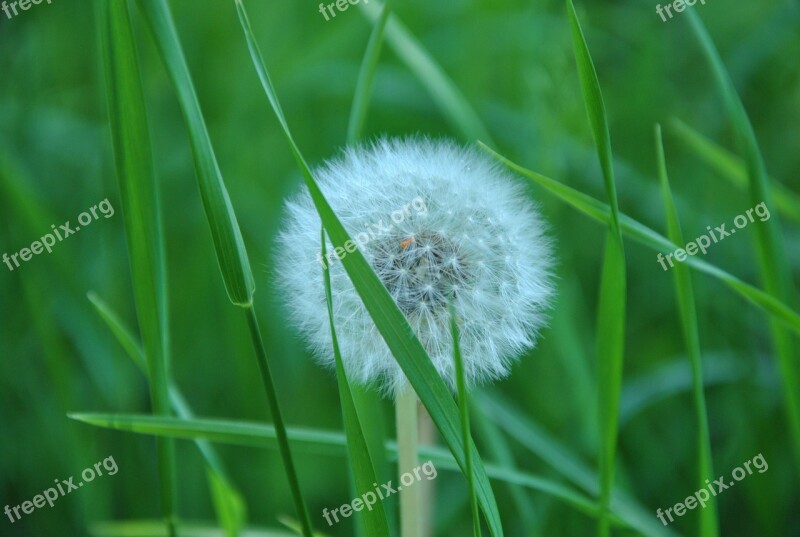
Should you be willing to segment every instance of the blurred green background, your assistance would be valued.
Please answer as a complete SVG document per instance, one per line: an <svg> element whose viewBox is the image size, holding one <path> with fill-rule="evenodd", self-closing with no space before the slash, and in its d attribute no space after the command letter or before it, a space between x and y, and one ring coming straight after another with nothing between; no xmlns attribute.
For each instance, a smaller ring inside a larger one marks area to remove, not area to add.
<svg viewBox="0 0 800 537"><path fill-rule="evenodd" d="M12 536L87 535L91 522L159 517L154 439L95 428L66 419L67 411L150 412L146 382L85 298L94 290L133 328L136 324L120 200L113 162L93 1L54 0L0 23L0 252L13 253L107 197L117 211L113 218L101 219L12 272L0 264L0 502L15 506L111 454L120 473L104 477L15 523L0 520L0 534ZM466 96L505 156L605 201L603 184L580 92L564 5L561 1L484 0L437 2L411 0L396 4L395 12ZM216 152L256 275L256 302L287 423L334 431L342 428L335 376L315 365L286 323L279 290L272 284L273 239L279 226L283 199L298 188L301 179L256 77L232 0L170 1ZM198 415L264 421L269 417L244 319L227 300L198 194L186 131L171 85L137 11L133 10L162 201L169 277L172 374ZM714 279L694 276L707 388L715 479L762 452L770 471L750 477L718 498L722 536L800 536L800 481L793 454L766 317ZM677 117L726 148L735 148L719 95L684 15L662 23L651 2L602 1L577 5L596 65L610 119L621 211L664 233L663 206L655 174L653 124ZM696 490L694 429L689 370L671 275L660 268L652 251L627 241L628 309L618 480L649 511L672 506ZM539 347L521 360L508 380L487 388L594 467L597 439L594 349L597 293L605 229L533 186L557 245L558 298ZM372 23L355 7L326 22L314 2L252 0L246 4L293 134L312 165L332 155L344 144L353 91ZM800 191L800 6L786 1L732 2L709 0L697 9L713 36L754 124L770 174L796 193ZM425 86L386 44L377 73L365 135L423 133L471 142L448 120ZM746 192L734 188L666 130L667 165L687 241L751 208ZM276 451L218 446L235 485L243 492L253 526L278 528L277 515L294 513L282 467ZM297 453L300 480L316 526L323 529L320 512L352 499L344 455ZM183 519L213 521L214 513L200 456L190 441L177 442L179 513ZM470 533L466 488L461 474L441 471L435 482L434 516L438 536ZM595 520L538 492L527 491L536 535L590 535ZM749 282L758 283L752 228L711 248L706 259ZM517 441L511 441L517 464L527 471L567 483L563 476ZM525 535L505 484L494 482L508 535ZM798 223L781 219L795 285L800 264ZM670 527L681 535L696 533L697 511L690 512ZM354 535L353 518L326 531L332 535ZM392 420L391 404L383 402L388 423Z"/></svg>

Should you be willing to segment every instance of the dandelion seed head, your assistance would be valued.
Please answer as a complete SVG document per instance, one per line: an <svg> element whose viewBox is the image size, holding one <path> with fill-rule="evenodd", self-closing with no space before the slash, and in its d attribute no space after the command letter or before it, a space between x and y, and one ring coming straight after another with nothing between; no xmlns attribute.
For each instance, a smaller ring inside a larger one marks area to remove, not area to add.
<svg viewBox="0 0 800 537"><path fill-rule="evenodd" d="M534 347L553 293L551 244L536 208L515 178L484 154L448 141L409 138L380 140L371 145L349 149L314 172L320 187L344 226L396 302L429 355L437 371L451 388L455 387L452 338L448 305L452 299L460 327L460 342L467 382L472 385L506 377L515 358ZM329 242L326 246L328 259L321 259L320 230L321 223L306 187L302 191L287 202L284 224L278 238L277 277L279 289L289 309L291 322L307 341L320 362L332 368L334 363L323 276L323 263L329 266L337 334L348 378L359 383L377 385L387 394L405 387L407 380L382 338Z"/></svg>

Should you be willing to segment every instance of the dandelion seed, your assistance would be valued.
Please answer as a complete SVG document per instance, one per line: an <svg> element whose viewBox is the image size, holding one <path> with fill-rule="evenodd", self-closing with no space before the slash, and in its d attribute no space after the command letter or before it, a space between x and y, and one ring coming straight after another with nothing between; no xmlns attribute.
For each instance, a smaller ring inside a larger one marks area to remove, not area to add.
<svg viewBox="0 0 800 537"><path fill-rule="evenodd" d="M451 142L414 138L381 140L370 146L353 148L316 170L317 182L351 237L372 224L389 230L358 245L420 339L440 375L451 388L455 387L448 305L452 299L461 326L461 350L468 384L475 384L505 377L516 357L534 346L553 292L551 273L551 246L542 221L533 203L514 178L486 155ZM320 220L306 188L287 203L287 213L279 240L277 281L288 305L293 325L305 336L318 360L333 369L334 365L322 270L318 261ZM329 264L338 338L349 378L357 382L378 385L387 394L407 386L405 376L384 342L340 262Z"/></svg>

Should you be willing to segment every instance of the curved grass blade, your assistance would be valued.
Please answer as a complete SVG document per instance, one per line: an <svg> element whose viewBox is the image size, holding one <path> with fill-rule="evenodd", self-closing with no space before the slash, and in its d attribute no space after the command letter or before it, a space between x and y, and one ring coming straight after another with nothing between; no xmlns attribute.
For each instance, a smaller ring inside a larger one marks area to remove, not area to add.
<svg viewBox="0 0 800 537"><path fill-rule="evenodd" d="M477 399L477 403L490 418L511 437L539 457L563 476L590 495L597 496L599 492L599 481L596 472L584 463L570 448L553 438L527 416L509 404L496 393L481 393ZM677 537L675 533L662 525L649 509L642 507L637 500L616 487L612 493L611 510L631 527L645 535Z"/></svg>
<svg viewBox="0 0 800 537"><path fill-rule="evenodd" d="M281 457L297 512L304 529L304 536L310 537L313 533L308 511L302 494L286 436L282 415L253 304L254 281L238 223L219 169L173 19L166 0L138 0L139 7L154 38L167 72L173 84L185 119L194 156L197 177L205 212L211 231L217 257L224 283L231 302L244 310L272 417L279 436Z"/></svg>
<svg viewBox="0 0 800 537"><path fill-rule="evenodd" d="M247 447L276 448L276 431L272 426L253 422L197 418L188 420L145 415L71 413L69 418L92 425L128 432L188 440L200 438L215 442ZM493 464L486 464L487 474L496 480L518 485L547 494L594 518L599 515L599 508L596 503L569 487L551 480ZM289 428L291 441L297 449L317 455L341 456L345 451L347 441L345 435L339 432L302 428ZM636 520L637 516L621 501L614 504L615 513L612 522L639 530L645 535L662 536L675 536L671 532L663 531L656 526L654 531L648 530L646 526ZM433 461L436 467L457 472L461 471L460 464L455 461L451 452L435 446L420 446L419 452L420 456ZM393 457L397 458L397 443L388 441L384 447ZM591 485L596 487L596 480L592 476Z"/></svg>
<svg viewBox="0 0 800 537"><path fill-rule="evenodd" d="M104 63L108 100L108 109L117 175L122 204L137 316L147 362L151 402L155 414L165 415L171 414L168 392L168 366L166 275L159 197L156 184L142 83L127 0L110 0L99 11L104 54ZM160 438L157 443L161 507L169 534L175 536L176 510L176 497L174 442Z"/></svg>
<svg viewBox="0 0 800 537"><path fill-rule="evenodd" d="M713 470L711 446L704 386L698 323L693 288L689 268L678 263L674 268L673 276L683 332L692 372L693 393L695 416L697 423L697 483L700 488L704 488L707 477L715 475ZM675 207L669 182L662 139L661 129L658 124L655 129L657 164L666 214L669 240L678 244L684 244L678 213ZM716 502L714 498L699 512L699 536L704 537L716 537L719 533Z"/></svg>
<svg viewBox="0 0 800 537"><path fill-rule="evenodd" d="M326 299L331 331L333 349L336 365L336 372L344 425L346 433L348 453L350 463L356 488L356 496L360 495L363 491L372 490L374 483L378 482L367 442L365 438L348 380L346 375L335 329L333 303L329 270L328 265L323 265ZM362 518L366 535L373 536L389 536L389 529L387 517L382 502L377 502L372 508L362 512ZM322 259L327 259L326 243L324 229L321 233Z"/></svg>
<svg viewBox="0 0 800 537"><path fill-rule="evenodd" d="M456 130L465 138L469 140L483 139L494 145L491 136L481 120L466 98L431 55L404 25L396 15L392 13L389 17L386 29L386 42L427 90L437 105ZM359 6L374 23L380 16L380 8L375 1L371 3L360 3Z"/></svg>
<svg viewBox="0 0 800 537"><path fill-rule="evenodd" d="M471 441L469 406L463 362L460 349L460 339L456 313L451 301L449 305L451 332L453 340L453 350L455 366L459 411L460 409L462 440L466 447ZM465 449L464 454L467 471L468 493L473 524L473 535L477 537L481 536L480 519L475 492L471 455L470 450Z"/></svg>
<svg viewBox="0 0 800 537"><path fill-rule="evenodd" d="M724 103L728 118L735 132L739 151L743 156L747 171L750 200L754 207L763 202L768 208L773 206L772 195L765 164L752 124L709 34L695 11L690 9L687 14L691 26L712 71ZM796 294L783 243L778 216L774 215L755 228L758 264L765 292L793 308L796 304ZM770 318L770 331L781 374L784 400L788 415L796 465L800 470L800 370L796 342L784 326L774 318Z"/></svg>
<svg viewBox="0 0 800 537"><path fill-rule="evenodd" d="M760 289L707 262L694 257L688 257L684 263L721 281L742 297L769 315L781 321L796 333L800 335L800 315L784 303ZM557 197L593 219L606 224L610 222L610 210L609 206L589 196L551 178L524 168L499 154L479 141L481 146L501 162L546 189ZM671 252L680 247L662 235L622 213L620 219L622 231L637 242L658 252Z"/></svg>
<svg viewBox="0 0 800 537"><path fill-rule="evenodd" d="M359 142L368 112L374 79L384 38L384 33L390 10L388 0L384 5L380 16L371 33L360 68L347 129L347 144L352 146ZM350 387L356 410L362 425L362 430L373 461L373 465L379 482L385 482L390 479L392 471L382 447L386 437L387 428L382 406L383 402L376 392L366 387L356 385ZM390 502L385 507L387 520L396 521L395 502ZM390 526L397 526L390 521Z"/></svg>
<svg viewBox="0 0 800 537"><path fill-rule="evenodd" d="M597 328L598 388L599 401L600 443L599 465L600 471L600 502L606 514L610 505L618 438L619 412L623 372L626 288L626 268L613 167L613 160L608 123L597 74L572 1L566 0L567 9L572 30L573 46L585 103L602 170L610 206L610 228L607 234L600 287ZM610 522L606 516L601 516L598 526L598 534L603 537L610 535Z"/></svg>
<svg viewBox="0 0 800 537"><path fill-rule="evenodd" d="M229 537L236 537L241 532L246 520L246 505L241 495L231 482L221 461L214 448L208 441L197 439L195 443L206 462L209 486L220 523ZM140 344L114 311L94 293L90 292L87 297L123 348L144 375L148 376L146 360ZM184 419L193 418L194 414L178 388L170 382L168 388L171 405L177 416Z"/></svg>
<svg viewBox="0 0 800 537"><path fill-rule="evenodd" d="M379 16L373 27L360 68L348 125L347 142L350 146L356 144L360 138L367 115L375 75L384 38L384 33L390 10L389 1L387 0L384 4Z"/></svg>
<svg viewBox="0 0 800 537"><path fill-rule="evenodd" d="M517 469L513 454L507 441L494 422L484 415L481 407L472 400L471 415L475 416L475 423L479 432L478 433L489 454L489 458L497 461L500 465L513 471ZM533 537L541 537L537 531L537 525L534 512L534 507L526 492L519 485L511 484L509 488L517 513L518 521L523 534Z"/></svg>
<svg viewBox="0 0 800 537"><path fill-rule="evenodd" d="M437 372L403 314L360 251L356 250L342 259L342 263L381 335L422 402L463 471L466 472L462 441L459 434L458 411L446 385ZM236 0L236 4L255 68L311 195L326 231L335 247L341 247L350 239L345 229L323 195L292 136L257 45L242 0ZM493 536L502 536L503 532L495 497L474 443L468 447L472 452L475 464L473 468L480 502Z"/></svg>
<svg viewBox="0 0 800 537"><path fill-rule="evenodd" d="M677 118L672 118L667 126L674 136L689 148L708 165L737 187L743 189L747 187L748 181L747 169L743 161ZM777 210L785 217L800 223L800 196L775 179L771 177L770 184Z"/></svg>
<svg viewBox="0 0 800 537"><path fill-rule="evenodd" d="M165 0L136 0L156 44L167 73L174 87L186 123L193 154L198 184L204 209L209 225L218 262L229 298L235 305L246 306L251 304L255 285L248 258L236 217L216 159L201 109L170 10Z"/></svg>

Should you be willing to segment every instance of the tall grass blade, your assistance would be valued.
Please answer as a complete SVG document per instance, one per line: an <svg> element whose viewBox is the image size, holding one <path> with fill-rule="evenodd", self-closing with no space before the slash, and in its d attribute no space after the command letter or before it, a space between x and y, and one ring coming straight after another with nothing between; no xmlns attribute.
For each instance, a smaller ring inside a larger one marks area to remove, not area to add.
<svg viewBox="0 0 800 537"><path fill-rule="evenodd" d="M613 167L613 160L608 123L597 74L572 1L566 0L567 8L572 30L573 46L584 99L600 162L610 206L610 228L607 235L601 279L597 327L598 386L599 404L600 442L599 466L600 470L600 502L606 513L610 504L618 437L619 419L619 409L623 370L626 288L626 268ZM606 516L601 516L598 526L598 534L602 537L610 536L610 522Z"/></svg>
<svg viewBox="0 0 800 537"><path fill-rule="evenodd" d="M516 470L516 463L512 452L507 440L494 422L485 415L481 407L472 400L472 415L475 416L475 423L478 430L478 434L486 448L490 459L511 470ZM533 505L527 493L521 486L514 484L509 484L509 490L517 512L517 521L524 535L538 537L536 519Z"/></svg>
<svg viewBox="0 0 800 537"><path fill-rule="evenodd" d="M309 512L301 491L294 462L288 441L288 437L277 397L275 386L269 365L255 310L252 306L244 307L258 364L277 435L279 449L295 506L303 529L303 536L312 537L313 529L310 519Z"/></svg>
<svg viewBox="0 0 800 537"><path fill-rule="evenodd" d="M697 430L697 484L700 489L706 485L704 481L714 475L713 469L711 445L704 388L699 332L693 288L689 268L679 263L674 267L673 274L682 327L692 372L694 406ZM655 131L658 174L660 180L665 207L669 240L678 244L684 244L678 213L675 207L669 182L660 126L657 125ZM716 502L714 498L699 512L699 533L700 537L716 537L719 533Z"/></svg>
<svg viewBox="0 0 800 537"><path fill-rule="evenodd" d="M391 14L386 29L386 41L396 54L428 91L435 103L455 129L467 140L484 140L493 145L492 139L484 124L467 99L432 56L404 25L396 14ZM379 19L382 10L374 0L370 3L360 3L359 6L374 23Z"/></svg>
<svg viewBox="0 0 800 537"><path fill-rule="evenodd" d="M136 0L154 39L168 75L173 85L186 123L193 154L199 188L204 209L209 225L219 265L228 295L232 303L243 307L251 304L255 285L240 229L216 159L201 109L170 10L165 0Z"/></svg>
<svg viewBox="0 0 800 537"><path fill-rule="evenodd" d="M779 320L796 333L800 335L800 315L781 301L725 271L696 257L688 257L685 262L689 266L721 281L742 297L769 315ZM479 144L501 162L544 188L563 201L590 217L607 225L611 219L609 206L558 181L533 171L526 169L495 152L484 144ZM680 247L662 235L626 215L621 213L620 220L623 233L641 244L658 252L671 252Z"/></svg>
<svg viewBox="0 0 800 537"><path fill-rule="evenodd" d="M460 338L458 326L458 321L455 310L451 301L449 307L451 331L453 340L453 349L459 408L461 417L461 429L464 446L468 446L471 441L469 403L463 361L460 349ZM473 535L477 537L481 535L481 524L475 492L471 454L469 449L465 449L464 454L467 470L468 492L473 525Z"/></svg>
<svg viewBox="0 0 800 537"><path fill-rule="evenodd" d="M509 404L497 393L479 394L476 401L492 420L510 436L553 468L561 475L593 497L599 495L599 485L598 474L593 470L568 446L551 437L545 430L523 413ZM675 537L675 533L663 526L649 509L645 509L637 500L616 487L612 493L611 510L631 527L645 535L664 536Z"/></svg>
<svg viewBox="0 0 800 537"><path fill-rule="evenodd" d="M753 206L763 203L768 207L775 207L764 160L750 120L710 36L695 10L688 10L688 20L712 71L725 106L729 121L734 130L739 148L747 170L750 200ZM783 243L778 215L773 215L770 219L755 227L758 265L765 292L793 308L796 304L796 294ZM797 342L781 323L771 317L770 328L774 348L777 355L797 468L800 469L800 365L798 361Z"/></svg>
<svg viewBox="0 0 800 537"><path fill-rule="evenodd" d="M325 289L332 338L332 342L336 366L336 372L343 418L346 435L349 460L355 483L357 496L366 491L372 490L374 483L378 482L369 449L357 411L344 366L335 330L334 311L329 269L326 264L323 269L324 273ZM370 509L362 511L361 515L367 536L389 536L389 527L382 501L377 503ZM327 259L325 232L321 231L322 259Z"/></svg>
<svg viewBox="0 0 800 537"><path fill-rule="evenodd" d="M101 34L104 42L104 59L108 101L108 110L130 262L136 311L148 368L151 403L155 414L165 415L171 414L168 392L168 364L166 279L159 197L156 185L142 84L127 0L110 0L100 11ZM175 535L175 473L174 442L160 438L157 443L161 505L169 535Z"/></svg>
<svg viewBox="0 0 800 537"><path fill-rule="evenodd" d="M232 484L222 463L213 446L206 440L196 439L195 443L206 462L209 486L220 523L225 530L228 537L235 537L239 535L246 521L246 506L241 495ZM132 333L124 324L117 314L99 297L91 291L87 297L119 343L144 375L149 376L143 349ZM178 388L171 381L168 388L171 405L177 416L184 419L193 419L194 414Z"/></svg>
<svg viewBox="0 0 800 537"><path fill-rule="evenodd" d="M368 42L360 68L347 129L347 144L352 146L357 144L361 138L364 124L368 113L373 84L384 39L384 33L390 10L388 0L384 5L379 18L375 23ZM386 436L387 426L383 411L383 402L374 390L366 387L356 385L351 387L353 399L362 428L379 482L385 482L390 479L392 471L382 447ZM385 506L386 515L391 527L396 519L395 503L391 502Z"/></svg>
<svg viewBox="0 0 800 537"><path fill-rule="evenodd" d="M463 452L464 447L459 432L458 409L444 382L440 377L403 314L360 251L356 250L342 259L343 265L378 329L411 384L464 472L466 468ZM311 195L326 231L335 247L340 247L350 239L345 229L323 195L292 136L255 40L245 9L240 0L236 0L242 26L251 54L255 68ZM503 532L494 494L474 443L470 443L469 449L473 450L475 480L481 505L493 536L502 536Z"/></svg>
<svg viewBox="0 0 800 537"><path fill-rule="evenodd" d="M748 179L747 168L742 160L677 118L671 118L667 129L672 131L674 137L690 149L708 165L737 187L743 189L748 186ZM800 196L773 178L770 178L770 185L776 207L781 215L796 222L800 222Z"/></svg>
<svg viewBox="0 0 800 537"><path fill-rule="evenodd" d="M347 142L350 146L356 144L361 137L363 128L367 115L375 75L384 38L384 34L390 11L389 1L387 0L384 4L379 17L373 27L360 68L348 125Z"/></svg>
<svg viewBox="0 0 800 537"><path fill-rule="evenodd" d="M238 223L218 166L214 152L170 10L165 0L137 0L146 22L154 38L167 72L172 82L186 121L194 157L198 183L205 212L211 231L217 257L228 295L232 303L244 309L271 413L279 436L280 452L297 512L303 525L305 537L311 537L312 527L286 437L280 408L253 304L254 281Z"/></svg>

